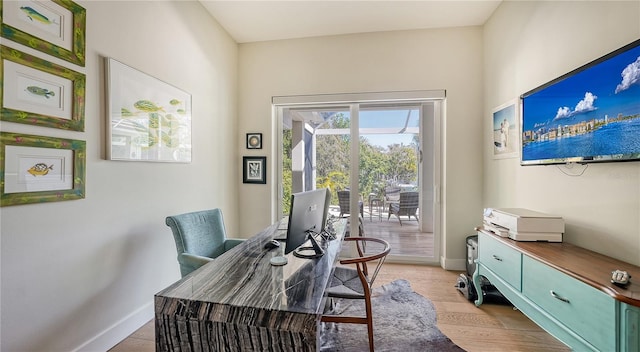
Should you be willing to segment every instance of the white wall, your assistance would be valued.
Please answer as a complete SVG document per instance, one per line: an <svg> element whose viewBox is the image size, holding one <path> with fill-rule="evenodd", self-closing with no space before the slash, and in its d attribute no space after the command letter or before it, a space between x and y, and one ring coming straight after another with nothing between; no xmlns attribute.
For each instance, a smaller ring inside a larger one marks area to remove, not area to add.
<svg viewBox="0 0 640 352"><path fill-rule="evenodd" d="M485 119L483 126L484 144L484 207L523 207L563 216L567 225L564 240L640 266L640 162L622 163L590 164L582 176L573 177L565 175L557 166L536 166L520 167L518 158L512 159L493 160L490 118L492 108L518 96L639 38L640 34L640 1L543 1L531 2L509 1L503 3L484 27Z"/></svg>
<svg viewBox="0 0 640 352"><path fill-rule="evenodd" d="M217 207L223 208L228 232L232 235L237 234L238 208L236 193L239 175L233 166L237 164L238 133L236 116L237 76L237 46L198 2L174 2L78 1L87 11L87 67L73 67L87 76L85 132L72 132L2 122L1 130L87 140L86 200L1 207L1 351L33 351L106 350L151 318L153 313L153 295L180 277L171 231L164 223L165 216L189 211ZM104 161L105 130L103 56L109 56L193 94L193 163L187 164ZM38 53L37 55L67 66L72 65ZM3 39L2 43L34 53Z"/></svg>
<svg viewBox="0 0 640 352"><path fill-rule="evenodd" d="M240 137L249 132L263 132L267 149L250 155L267 154L270 171L274 168L275 141L271 137L272 128L271 97L285 95L446 89L447 93L444 145L444 208L445 258L456 258L464 266L465 238L481 220L481 198L482 176L478 173L482 166L482 88L482 30L479 26L439 30L400 31L241 44L239 51L239 95ZM241 223L241 233L254 233L271 223L273 210L269 199L274 196L274 178L267 179L268 185L242 185L240 189L241 209L251 216Z"/></svg>

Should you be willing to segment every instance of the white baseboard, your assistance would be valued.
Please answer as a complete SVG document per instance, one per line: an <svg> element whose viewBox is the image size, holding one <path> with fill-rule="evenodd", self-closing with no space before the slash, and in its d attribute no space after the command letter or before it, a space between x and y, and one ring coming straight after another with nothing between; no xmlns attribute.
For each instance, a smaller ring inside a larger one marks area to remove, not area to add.
<svg viewBox="0 0 640 352"><path fill-rule="evenodd" d="M73 350L75 352L83 352L106 351L113 347L154 318L154 305L152 301L144 305L130 314L106 329L80 346Z"/></svg>
<svg viewBox="0 0 640 352"><path fill-rule="evenodd" d="M440 261L441 267L447 270L466 271L466 258L464 259L448 259L444 257L441 256Z"/></svg>

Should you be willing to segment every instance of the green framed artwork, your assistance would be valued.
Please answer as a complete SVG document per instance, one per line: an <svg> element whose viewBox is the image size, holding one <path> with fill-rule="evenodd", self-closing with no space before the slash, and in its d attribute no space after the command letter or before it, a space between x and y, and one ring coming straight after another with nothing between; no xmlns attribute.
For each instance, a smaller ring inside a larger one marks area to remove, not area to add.
<svg viewBox="0 0 640 352"><path fill-rule="evenodd" d="M78 131L84 131L85 100L86 80L85 75L6 46L0 46L0 99L2 106L0 120Z"/></svg>
<svg viewBox="0 0 640 352"><path fill-rule="evenodd" d="M86 141L32 135L4 132L0 132L0 206L9 206L23 204L50 202L80 199L85 198L86 150Z"/></svg>
<svg viewBox="0 0 640 352"><path fill-rule="evenodd" d="M70 0L40 0L6 1L0 0L0 16L2 20L2 37L81 66L85 66L85 43L86 21L86 10L82 7Z"/></svg>

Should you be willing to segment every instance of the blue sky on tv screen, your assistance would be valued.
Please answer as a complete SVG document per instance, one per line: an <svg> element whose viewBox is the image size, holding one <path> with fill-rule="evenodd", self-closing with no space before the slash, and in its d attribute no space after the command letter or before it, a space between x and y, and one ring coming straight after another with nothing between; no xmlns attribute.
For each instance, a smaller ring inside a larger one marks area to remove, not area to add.
<svg viewBox="0 0 640 352"><path fill-rule="evenodd" d="M640 113L640 45L570 76L524 98L523 103L523 131L536 130L543 128L553 128L559 125L568 125L593 119L602 119L607 115L615 118L618 114L631 115Z"/></svg>

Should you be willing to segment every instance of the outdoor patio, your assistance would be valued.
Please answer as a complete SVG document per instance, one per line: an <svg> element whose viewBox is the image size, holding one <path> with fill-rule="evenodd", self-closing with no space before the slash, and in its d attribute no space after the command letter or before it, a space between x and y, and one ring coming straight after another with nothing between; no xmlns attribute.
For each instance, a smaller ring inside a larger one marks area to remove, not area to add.
<svg viewBox="0 0 640 352"><path fill-rule="evenodd" d="M410 221L406 216L402 216L402 225L395 215L389 217L388 210L381 207L383 206L370 208L368 204L364 204L364 224L365 236L383 239L389 242L391 246L391 255L406 256L434 257L434 238L433 233L419 233L418 222L413 216ZM330 214L334 216L338 217L340 213L339 206L330 206Z"/></svg>

